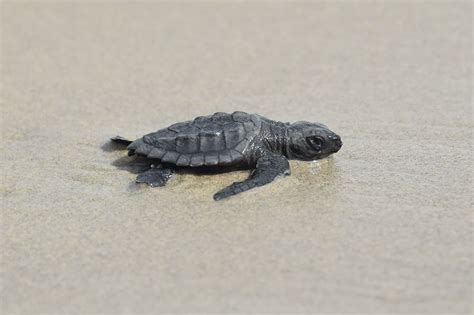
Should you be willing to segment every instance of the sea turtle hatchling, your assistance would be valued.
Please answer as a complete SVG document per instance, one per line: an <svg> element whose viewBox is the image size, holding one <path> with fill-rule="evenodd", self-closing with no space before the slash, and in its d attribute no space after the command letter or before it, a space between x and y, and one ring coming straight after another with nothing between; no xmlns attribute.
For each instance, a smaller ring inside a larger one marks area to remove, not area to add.
<svg viewBox="0 0 474 315"><path fill-rule="evenodd" d="M127 146L128 154L143 156L156 162L150 169L138 175L136 183L145 183L153 187L165 185L177 168L213 167L217 168L238 167L251 170L250 177L241 182L236 182L216 193L214 199L219 200L271 182L277 177L290 174L289 159L309 161L326 157L338 151L342 145L341 138L322 124L301 121L290 124L271 120L256 114L250 114L243 112L235 112L231 114L218 112L212 115L198 117L193 120L174 124L167 128L150 133L135 141L130 141L119 136L112 138L113 142Z"/></svg>

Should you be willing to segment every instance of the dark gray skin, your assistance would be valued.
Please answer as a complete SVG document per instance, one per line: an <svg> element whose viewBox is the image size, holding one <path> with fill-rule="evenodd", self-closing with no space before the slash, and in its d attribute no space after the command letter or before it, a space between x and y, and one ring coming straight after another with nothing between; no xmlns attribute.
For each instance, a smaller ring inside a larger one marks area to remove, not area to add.
<svg viewBox="0 0 474 315"><path fill-rule="evenodd" d="M116 137L111 140L122 145L126 145L130 155L139 155L158 161L157 165L137 176L136 183L145 183L153 187L164 186L178 168L221 167L226 169L230 167L238 167L251 170L250 176L242 182L236 182L216 193L214 199L219 200L271 182L278 177L290 174L289 159L308 161L324 158L340 150L342 143L341 138L322 124L300 121L292 124L274 121L255 114L249 114L242 112L235 112L231 114L223 113L215 113L214 115L198 117L194 120L175 124L169 127L146 135L138 140L130 141L120 137Z"/></svg>

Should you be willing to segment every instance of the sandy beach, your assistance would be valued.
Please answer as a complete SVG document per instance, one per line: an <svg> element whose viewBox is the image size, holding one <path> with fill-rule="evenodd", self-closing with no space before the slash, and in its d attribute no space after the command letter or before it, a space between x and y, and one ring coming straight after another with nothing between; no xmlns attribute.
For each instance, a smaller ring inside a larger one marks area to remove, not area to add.
<svg viewBox="0 0 474 315"><path fill-rule="evenodd" d="M472 167L472 4L467 1L368 2L252 3L88 3L6 2L1 3L1 221L1 314L198 313L361 313L365 314L424 313L467 314L473 310ZM112 151L107 140L116 134L132 138L196 116L237 110L257 113L279 121L320 121L342 136L344 146L334 157L314 162L291 161L292 175L268 185L216 203L211 197L216 191L248 175L243 171L214 175L181 174L162 189L135 185L135 175L123 167L131 160L124 151Z"/></svg>

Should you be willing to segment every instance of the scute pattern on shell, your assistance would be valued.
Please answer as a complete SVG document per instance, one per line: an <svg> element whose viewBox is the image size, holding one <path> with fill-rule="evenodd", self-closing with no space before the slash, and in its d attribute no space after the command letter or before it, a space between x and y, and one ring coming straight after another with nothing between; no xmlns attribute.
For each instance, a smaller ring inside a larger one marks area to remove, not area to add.
<svg viewBox="0 0 474 315"><path fill-rule="evenodd" d="M128 149L138 154L153 158L159 159L163 162L175 164L179 166L189 166L194 167L206 165L231 165L242 161L244 153L250 141L260 132L261 120L260 116L241 112L235 112L231 114L219 112L209 116L200 116L191 121L182 122L174 124L169 127L147 135L129 145Z"/></svg>

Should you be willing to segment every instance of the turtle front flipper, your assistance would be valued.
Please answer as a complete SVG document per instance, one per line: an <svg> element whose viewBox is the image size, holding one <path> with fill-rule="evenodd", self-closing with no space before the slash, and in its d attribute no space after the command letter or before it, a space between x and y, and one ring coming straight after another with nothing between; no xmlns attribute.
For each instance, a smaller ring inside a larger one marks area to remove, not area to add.
<svg viewBox="0 0 474 315"><path fill-rule="evenodd" d="M271 182L279 176L290 175L290 169L288 160L282 155L267 154L259 159L257 162L256 167L251 173L248 179L242 182L236 182L218 192L214 196L214 200L220 200L235 195L253 188L265 185Z"/></svg>
<svg viewBox="0 0 474 315"><path fill-rule="evenodd" d="M169 179L171 178L175 171L171 168L164 168L160 166L158 167L154 167L138 175L136 179L136 183L145 183L152 187L156 187L165 186Z"/></svg>

